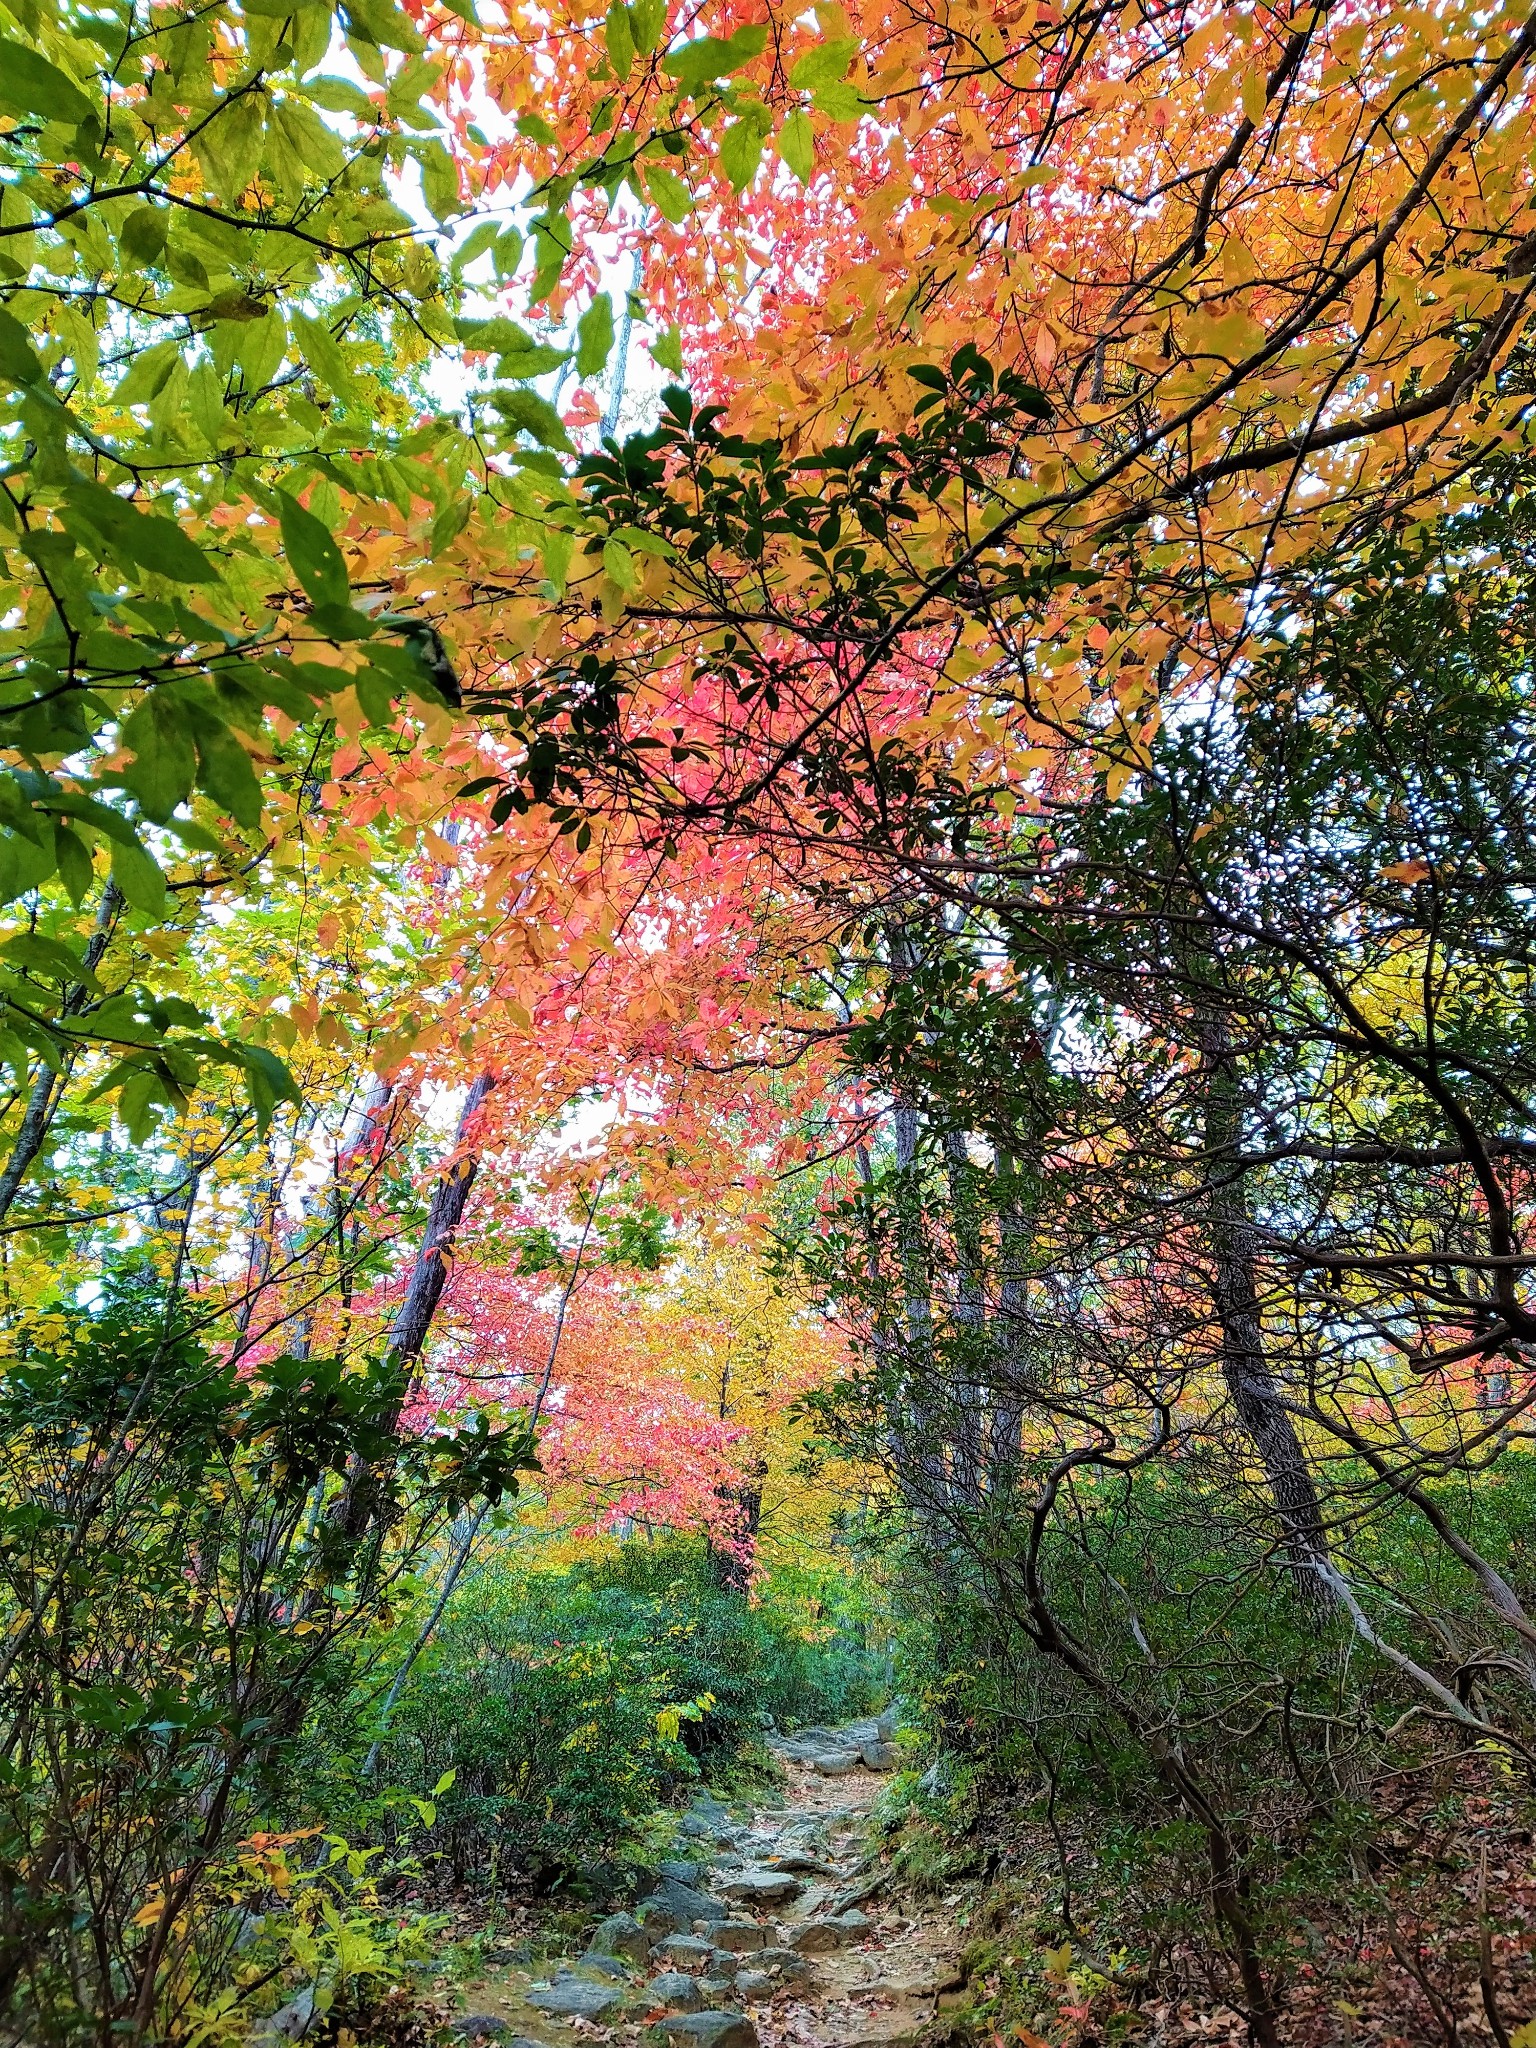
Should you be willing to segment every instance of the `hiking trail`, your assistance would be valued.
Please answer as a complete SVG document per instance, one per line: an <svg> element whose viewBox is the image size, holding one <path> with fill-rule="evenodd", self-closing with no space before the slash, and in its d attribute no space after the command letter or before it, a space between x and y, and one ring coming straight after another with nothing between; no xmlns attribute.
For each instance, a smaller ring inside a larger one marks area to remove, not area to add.
<svg viewBox="0 0 1536 2048"><path fill-rule="evenodd" d="M702 1792L681 1817L685 1853L658 1866L657 1885L631 1912L612 1914L595 1929L586 1953L561 1965L510 1965L466 1988L451 2031L466 2044L497 2042L503 2048L572 2048L577 2041L602 2041L629 2048L658 2031L676 2048L911 2048L930 2027L945 1993L959 1986L957 1931L942 1912L911 1912L885 1897L888 1871L868 1841L868 1817L884 1776L897 1762L888 1718L772 1738L788 1779L782 1794L732 1808Z"/></svg>

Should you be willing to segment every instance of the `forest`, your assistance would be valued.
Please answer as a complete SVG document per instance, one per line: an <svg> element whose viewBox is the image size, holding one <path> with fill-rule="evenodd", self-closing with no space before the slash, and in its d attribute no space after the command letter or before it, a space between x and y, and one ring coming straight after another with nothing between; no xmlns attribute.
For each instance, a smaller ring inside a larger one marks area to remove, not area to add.
<svg viewBox="0 0 1536 2048"><path fill-rule="evenodd" d="M1536 9L1523 0L359 0L0 0L0 2039L11 2048L1331 2048L1536 2048Z"/></svg>

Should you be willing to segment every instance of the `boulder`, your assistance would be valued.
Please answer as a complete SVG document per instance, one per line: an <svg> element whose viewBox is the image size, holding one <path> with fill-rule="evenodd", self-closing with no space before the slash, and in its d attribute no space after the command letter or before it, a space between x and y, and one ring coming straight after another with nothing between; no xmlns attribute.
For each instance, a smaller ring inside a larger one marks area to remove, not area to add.
<svg viewBox="0 0 1536 2048"><path fill-rule="evenodd" d="M795 1950L802 1954L829 1953L845 1945L850 1936L830 1920L809 1920L793 1930L789 1938Z"/></svg>
<svg viewBox="0 0 1536 2048"><path fill-rule="evenodd" d="M589 1951L579 1959L578 1967L621 1982L627 1981L628 1971L626 1963L617 1956L599 1951Z"/></svg>
<svg viewBox="0 0 1536 2048"><path fill-rule="evenodd" d="M701 1870L700 1862L684 1860L663 1860L657 1867L659 1878L691 1887L697 1887Z"/></svg>
<svg viewBox="0 0 1536 2048"><path fill-rule="evenodd" d="M590 1951L596 1954L623 1957L632 1962L644 1963L654 1937L628 1912L619 1912L603 1920L594 1931L589 1944Z"/></svg>
<svg viewBox="0 0 1536 2048"><path fill-rule="evenodd" d="M773 1854L768 1859L770 1867L776 1870L802 1874L835 1877L842 1873L822 1858L807 1850L790 1847Z"/></svg>
<svg viewBox="0 0 1536 2048"><path fill-rule="evenodd" d="M808 1760L813 1770L822 1777L833 1778L847 1775L859 1767L863 1759L861 1750L842 1749L817 1753Z"/></svg>
<svg viewBox="0 0 1536 2048"><path fill-rule="evenodd" d="M897 1700L890 1703L876 1719L875 1726L878 1739L885 1742L893 1741L899 1725L902 1702Z"/></svg>
<svg viewBox="0 0 1536 2048"><path fill-rule="evenodd" d="M512 2035L511 2024L499 2016L487 2014L466 2014L456 2016L448 2022L449 2031L458 2039L467 2043L486 2041L502 2042Z"/></svg>
<svg viewBox="0 0 1536 2048"><path fill-rule="evenodd" d="M717 2001L723 2000L731 1994L734 1988L734 1980L732 1976L716 1974L712 1973L698 1979L698 1987L702 1998L710 2001L712 2005Z"/></svg>
<svg viewBox="0 0 1536 2048"><path fill-rule="evenodd" d="M758 2048L758 2034L751 2021L738 2011L718 2010L665 2018L660 2024L668 2039L684 2048Z"/></svg>
<svg viewBox="0 0 1536 2048"><path fill-rule="evenodd" d="M529 1992L528 2002L540 2010L561 2017L580 2018L596 2021L615 2010L622 2003L623 1991L611 1985L597 1983L562 1973L548 1989Z"/></svg>
<svg viewBox="0 0 1536 2048"><path fill-rule="evenodd" d="M860 1753L865 1767L872 1772L883 1773L894 1771L900 1763L900 1752L892 1742L883 1740L864 1745Z"/></svg>
<svg viewBox="0 0 1536 2048"><path fill-rule="evenodd" d="M748 1920L726 1920L714 1924L711 1931L714 1944L717 1948L740 1954L760 1951L768 1945L769 1932L760 1922Z"/></svg>
<svg viewBox="0 0 1536 2048"><path fill-rule="evenodd" d="M823 1917L806 1921L792 1932L791 1939L794 1948L803 1954L829 1952L845 1945L867 1931L871 1924L867 1915L857 1911L849 1911L840 1915Z"/></svg>
<svg viewBox="0 0 1536 2048"><path fill-rule="evenodd" d="M798 1897L805 1888L799 1879L787 1872L762 1869L748 1869L727 1877L721 1883L721 1889L729 1898L754 1906L772 1906L782 1904Z"/></svg>
<svg viewBox="0 0 1536 2048"><path fill-rule="evenodd" d="M637 1907L637 1917L648 1926L653 1926L661 1913L669 1914L673 1928L688 1928L697 1920L714 1921L730 1917L729 1909L720 1899L671 1878L663 1877L655 1890Z"/></svg>
<svg viewBox="0 0 1536 2048"><path fill-rule="evenodd" d="M774 1979L768 1972L756 1969L740 1971L736 1981L736 1992L744 2001L771 1997L775 1987Z"/></svg>
<svg viewBox="0 0 1536 2048"><path fill-rule="evenodd" d="M648 1993L653 2003L679 2013L693 2013L702 2009L703 2001L697 1981L691 1976L675 1971L667 1971L658 1975L648 1987Z"/></svg>
<svg viewBox="0 0 1536 2048"><path fill-rule="evenodd" d="M315 1994L314 1987L307 1987L261 2022L252 2031L252 2048L280 2048L280 2044L302 2041L313 2031L318 2032Z"/></svg>
<svg viewBox="0 0 1536 2048"><path fill-rule="evenodd" d="M803 1955L790 1948L770 1948L761 1952L753 1958L754 1966L777 1974L786 1982L805 1984L815 1980L814 1965Z"/></svg>
<svg viewBox="0 0 1536 2048"><path fill-rule="evenodd" d="M711 1963L714 1953L713 1945L707 1940L691 1935L676 1934L671 1936L658 1945L657 1953L672 1967L682 1969L707 1967Z"/></svg>

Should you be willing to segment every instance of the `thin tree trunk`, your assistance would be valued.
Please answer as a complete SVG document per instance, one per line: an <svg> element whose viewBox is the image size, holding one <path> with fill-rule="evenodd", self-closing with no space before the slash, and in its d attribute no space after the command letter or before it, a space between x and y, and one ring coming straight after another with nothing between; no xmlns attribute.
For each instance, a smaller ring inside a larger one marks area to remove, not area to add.
<svg viewBox="0 0 1536 2048"><path fill-rule="evenodd" d="M1243 1182L1230 1163L1240 1154L1242 1138L1236 1069L1226 1019L1208 1011L1201 1020L1199 1041L1206 1058L1205 1143L1212 1186L1207 1205L1209 1237L1214 1266L1212 1289L1219 1327L1222 1373L1239 1419L1261 1458L1299 1590L1314 1601L1337 1596L1320 1502L1302 1447L1269 1365L1259 1303L1255 1234Z"/></svg>
<svg viewBox="0 0 1536 2048"><path fill-rule="evenodd" d="M453 1240L462 1222L478 1171L478 1159L464 1152L481 1106L494 1086L490 1074L482 1073L470 1087L458 1121L453 1150L455 1163L439 1181L433 1195L423 1239L405 1293L390 1329L390 1347L402 1360L413 1361L420 1355L450 1272Z"/></svg>
<svg viewBox="0 0 1536 2048"><path fill-rule="evenodd" d="M490 1512L491 1504L487 1499L468 1522L457 1553L448 1570L430 1612L394 1678L381 1714L381 1732L371 1745L362 1771L365 1778L373 1774L391 1719L410 1674L433 1635L473 1551L475 1541ZM601 1193L608 1177L605 1173L592 1200L566 1285L563 1289L545 1366L528 1421L530 1434L536 1430L547 1399L571 1301L577 1285Z"/></svg>
<svg viewBox="0 0 1536 2048"><path fill-rule="evenodd" d="M1000 1249L1000 1273L992 1345L995 1379L987 1428L986 1458L988 1491L993 1497L1011 1493L1018 1481L1023 1420L1027 1402L1024 1365L1028 1300L1028 1257L1031 1221L1020 1198L1020 1177L1015 1162L1000 1154L995 1162Z"/></svg>
<svg viewBox="0 0 1536 2048"><path fill-rule="evenodd" d="M462 1222L478 1172L478 1158L467 1150L481 1107L494 1085L491 1074L482 1072L469 1089L457 1123L450 1164L434 1190L422 1242L389 1333L390 1349L400 1363L413 1368L423 1349L450 1273L454 1238ZM335 1520L348 1537L360 1536L373 1516L378 1491L366 1466L353 1464L334 1508ZM413 1372L389 1420L390 1430L396 1429L409 1393Z"/></svg>
<svg viewBox="0 0 1536 2048"><path fill-rule="evenodd" d="M957 1370L950 1373L949 1397L953 1407L952 1484L961 1503L975 1510L981 1506L986 1465L983 1381L987 1344L981 1234L976 1191L970 1183L973 1170L963 1133L950 1128L943 1137L955 1253L954 1320L959 1336Z"/></svg>
<svg viewBox="0 0 1536 2048"><path fill-rule="evenodd" d="M7 1216L22 1184L44 1144L69 1077L73 1060L68 1057L58 1070L44 1064L35 1079L9 1160L0 1176L0 1221ZM106 952L123 900L116 884L109 879L105 886L92 933L83 953L85 967L93 973ZM65 1015L76 1014L84 1005L90 992L79 984L70 991L62 1006Z"/></svg>

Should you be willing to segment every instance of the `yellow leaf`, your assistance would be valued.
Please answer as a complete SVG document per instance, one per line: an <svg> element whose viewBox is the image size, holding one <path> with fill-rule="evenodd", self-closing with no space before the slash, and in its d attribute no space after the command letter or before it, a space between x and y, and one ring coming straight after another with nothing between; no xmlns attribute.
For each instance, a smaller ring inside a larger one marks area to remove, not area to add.
<svg viewBox="0 0 1536 2048"><path fill-rule="evenodd" d="M1073 1944L1065 1942L1057 1949L1045 1952L1045 1975L1052 1981L1065 1983L1070 1975L1074 1954Z"/></svg>

